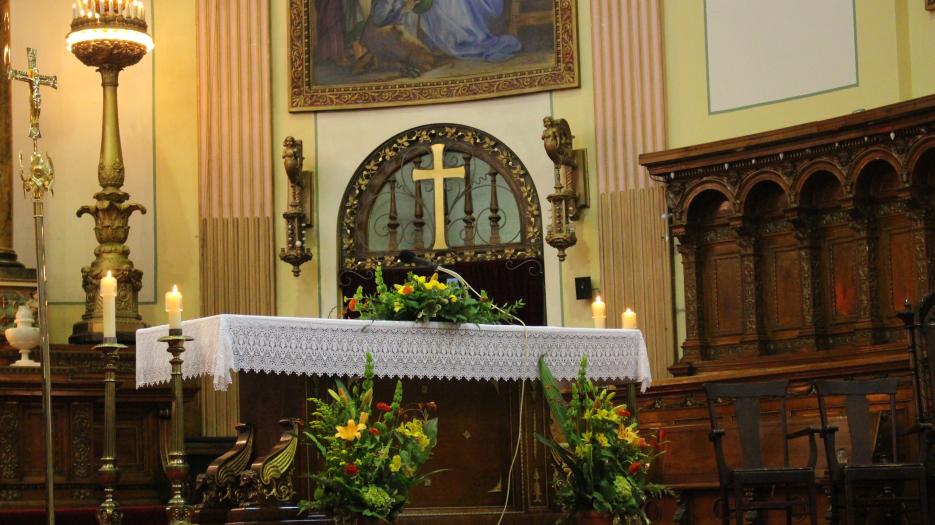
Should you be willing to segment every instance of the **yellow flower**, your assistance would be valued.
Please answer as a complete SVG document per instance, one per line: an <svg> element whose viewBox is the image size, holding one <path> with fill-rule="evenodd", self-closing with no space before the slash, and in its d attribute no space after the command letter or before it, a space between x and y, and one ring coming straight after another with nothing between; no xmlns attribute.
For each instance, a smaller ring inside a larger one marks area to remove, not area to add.
<svg viewBox="0 0 935 525"><path fill-rule="evenodd" d="M599 445L603 448L605 448L609 446L609 442L605 434L596 434L595 439Z"/></svg>
<svg viewBox="0 0 935 525"><path fill-rule="evenodd" d="M454 294L450 294L452 295L449 295L449 300L452 304L453 303L457 302L457 298Z"/></svg>
<svg viewBox="0 0 935 525"><path fill-rule="evenodd" d="M620 425L617 430L617 436L619 440L624 441L630 444L635 446L639 442L640 438L637 432L633 431L629 426Z"/></svg>
<svg viewBox="0 0 935 525"><path fill-rule="evenodd" d="M399 302L398 300L394 302L393 308L394 312L399 312L402 308L403 310L403 305L400 300Z"/></svg>
<svg viewBox="0 0 935 525"><path fill-rule="evenodd" d="M392 459L389 466L391 472L398 472L402 465L402 460L401 456L397 454Z"/></svg>
<svg viewBox="0 0 935 525"><path fill-rule="evenodd" d="M438 281L438 274L434 273L429 281L424 282L424 286L427 290L438 289L443 291L447 289L447 285L443 283Z"/></svg>
<svg viewBox="0 0 935 525"><path fill-rule="evenodd" d="M426 278L423 276L415 276L415 281L419 283L424 285L426 281Z"/></svg>
<svg viewBox="0 0 935 525"><path fill-rule="evenodd" d="M337 437L349 441L353 441L360 438L362 432L366 427L367 422L369 418L369 414L365 412L360 414L359 422L355 422L353 419L349 419L346 426L336 426L337 431L334 437Z"/></svg>
<svg viewBox="0 0 935 525"><path fill-rule="evenodd" d="M417 443L422 450L425 450L430 445L430 441L426 435L423 433L416 436Z"/></svg>
<svg viewBox="0 0 935 525"><path fill-rule="evenodd" d="M412 294L414 290L412 286L408 284L403 285L395 284L394 286L397 292L402 295L408 295Z"/></svg>
<svg viewBox="0 0 935 525"><path fill-rule="evenodd" d="M590 441L592 437L592 432L589 431L587 432L582 433L582 440L586 443L590 442Z"/></svg>

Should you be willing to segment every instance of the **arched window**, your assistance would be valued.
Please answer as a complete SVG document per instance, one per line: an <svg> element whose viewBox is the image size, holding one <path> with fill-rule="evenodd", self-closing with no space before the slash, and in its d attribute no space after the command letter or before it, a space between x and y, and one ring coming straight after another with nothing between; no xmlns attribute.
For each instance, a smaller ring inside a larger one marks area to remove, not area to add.
<svg viewBox="0 0 935 525"><path fill-rule="evenodd" d="M538 195L526 168L512 150L493 136L475 128L454 124L432 124L411 129L392 137L371 153L357 169L344 194L339 221L340 256L339 284L347 296L359 285L366 286L376 265L383 265L388 278L406 273L397 258L400 250L410 250L425 258L451 267L464 274L476 287L486 287L495 299L502 302L522 298L528 303L527 316L533 323L544 322L544 284L542 273L542 229ZM516 281L516 290L495 292L493 285L503 289L501 280Z"/></svg>

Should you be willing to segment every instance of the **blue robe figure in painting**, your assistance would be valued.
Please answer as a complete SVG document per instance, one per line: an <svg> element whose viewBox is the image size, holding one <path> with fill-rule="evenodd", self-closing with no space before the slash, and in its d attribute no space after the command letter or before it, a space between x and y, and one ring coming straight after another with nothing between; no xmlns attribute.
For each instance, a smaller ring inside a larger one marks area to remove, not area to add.
<svg viewBox="0 0 935 525"><path fill-rule="evenodd" d="M521 48L521 42L513 35L494 35L488 26L489 21L503 15L504 0L474 0L469 2L462 0L433 0L430 7L420 16L422 38L425 43L451 57L462 59L478 59L494 62L506 60L514 56Z"/></svg>

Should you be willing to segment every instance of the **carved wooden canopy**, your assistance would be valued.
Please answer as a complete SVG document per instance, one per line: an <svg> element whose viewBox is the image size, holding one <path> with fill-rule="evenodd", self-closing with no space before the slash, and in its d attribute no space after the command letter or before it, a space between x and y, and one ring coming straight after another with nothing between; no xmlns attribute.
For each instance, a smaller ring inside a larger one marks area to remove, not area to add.
<svg viewBox="0 0 935 525"><path fill-rule="evenodd" d="M397 257L400 250L410 250L425 258L446 264L476 261L523 260L542 257L542 229L538 196L527 169L511 149L496 138L480 130L457 124L431 124L410 129L390 138L370 154L355 171L342 200L339 233L342 270L355 270L398 265ZM434 192L437 184L444 187L444 216L442 232L436 231ZM413 181L413 171L425 173L442 169L450 175L442 184L431 180ZM451 179L459 168L465 175ZM433 156L432 145L437 150L442 157ZM439 244L445 245L442 249L432 249ZM441 157L444 166L436 165Z"/></svg>

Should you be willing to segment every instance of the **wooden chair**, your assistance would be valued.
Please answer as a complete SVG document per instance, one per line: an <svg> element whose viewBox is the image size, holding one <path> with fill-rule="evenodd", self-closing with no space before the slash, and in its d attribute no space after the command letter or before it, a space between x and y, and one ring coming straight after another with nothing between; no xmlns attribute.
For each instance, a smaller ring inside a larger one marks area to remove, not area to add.
<svg viewBox="0 0 935 525"><path fill-rule="evenodd" d="M898 384L897 378L860 381L820 380L814 383L818 397L827 464L832 486L831 503L831 519L833 523L839 522L842 495L848 525L856 525L857 507L887 507L901 509L906 502L916 501L919 506L921 523L929 523L925 465L920 462L900 462L897 443L899 436L896 421L896 396ZM874 461L875 434L868 396L885 394L889 399L888 415L889 423L890 457L885 460ZM838 428L830 423L827 398L832 396L843 397L850 444L850 450L845 463L839 460L836 439ZM878 485L885 489L871 499L860 499L856 490L859 485ZM905 496L892 489L893 484L915 481L919 487L916 495Z"/></svg>
<svg viewBox="0 0 935 525"><path fill-rule="evenodd" d="M805 428L789 434L787 425L786 404L788 380L763 383L710 383L704 385L711 426L710 438L714 446L718 470L721 495L720 502L723 525L728 525L730 521L730 496L733 491L736 525L743 525L746 511L785 510L787 524L791 524L794 506L802 500L793 496L793 490L802 487L807 488L807 502L810 524L817 525L815 466L817 458L816 434L821 433L819 428ZM760 438L760 401L769 398L778 399L780 406L779 416L783 447L783 467L764 467ZM719 425L716 406L721 400L734 402L736 426L741 451L742 467L729 467L725 452L724 440L727 430ZM809 440L809 454L807 467L794 467L789 464L789 440L807 436ZM757 490L771 487L780 488L784 494L784 499L759 501L754 498Z"/></svg>

